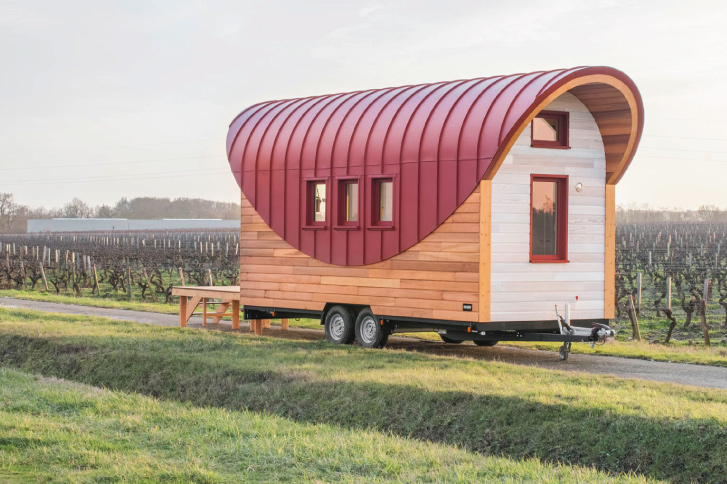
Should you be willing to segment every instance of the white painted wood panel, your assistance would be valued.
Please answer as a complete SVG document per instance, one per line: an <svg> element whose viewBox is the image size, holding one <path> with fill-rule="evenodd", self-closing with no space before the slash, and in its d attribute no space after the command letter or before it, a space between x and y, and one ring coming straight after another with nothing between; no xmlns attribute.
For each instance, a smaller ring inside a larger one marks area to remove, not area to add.
<svg viewBox="0 0 727 484"><path fill-rule="evenodd" d="M604 312L605 164L605 154L599 130L590 112L575 96L565 93L544 109L570 112L570 150L531 148L530 127L525 128L492 181L491 292L491 321L506 321L555 320L555 304L562 310L566 301L571 304L571 314L574 319L603 317ZM529 261L530 239L530 174L569 175L568 195L569 199L568 234L569 263L533 263ZM579 181L585 188L579 193L574 190Z"/></svg>

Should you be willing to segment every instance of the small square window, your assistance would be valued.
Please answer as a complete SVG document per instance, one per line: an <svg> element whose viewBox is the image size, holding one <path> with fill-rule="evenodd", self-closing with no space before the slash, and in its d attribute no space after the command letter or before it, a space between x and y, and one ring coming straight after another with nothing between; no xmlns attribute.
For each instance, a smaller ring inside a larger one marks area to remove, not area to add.
<svg viewBox="0 0 727 484"><path fill-rule="evenodd" d="M307 185L307 225L325 225L326 219L326 209L327 203L326 188L326 182L323 180L318 180L314 181L309 181Z"/></svg>
<svg viewBox="0 0 727 484"><path fill-rule="evenodd" d="M531 124L531 144L533 147L554 148L569 148L569 141L568 136L569 126L569 116L567 112L541 111L533 120Z"/></svg>

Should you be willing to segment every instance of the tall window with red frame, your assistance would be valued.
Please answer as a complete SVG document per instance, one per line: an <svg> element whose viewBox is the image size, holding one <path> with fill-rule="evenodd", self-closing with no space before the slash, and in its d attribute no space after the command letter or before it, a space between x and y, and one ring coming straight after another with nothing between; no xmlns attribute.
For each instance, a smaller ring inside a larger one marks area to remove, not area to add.
<svg viewBox="0 0 727 484"><path fill-rule="evenodd" d="M530 262L568 262L567 228L568 208L568 177L555 175L531 175L531 181Z"/></svg>

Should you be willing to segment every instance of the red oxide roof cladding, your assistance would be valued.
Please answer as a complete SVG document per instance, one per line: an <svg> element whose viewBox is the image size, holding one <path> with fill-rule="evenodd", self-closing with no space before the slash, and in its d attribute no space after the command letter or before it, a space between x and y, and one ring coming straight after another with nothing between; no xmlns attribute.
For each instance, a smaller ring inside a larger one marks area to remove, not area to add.
<svg viewBox="0 0 727 484"><path fill-rule="evenodd" d="M579 76L606 75L625 83L635 94L641 110L640 97L631 80L618 70L605 67L579 67L572 69L417 85L260 103L242 111L230 125L227 140L227 151L233 173L244 194L266 223L283 239L306 254L322 261L339 265L358 265L375 263L397 255L423 239L448 218L474 190L481 179L492 176L493 163L517 129L538 104L559 87ZM359 230L334 230L336 183L329 181L325 230L305 230L305 182L310 178L334 180L339 177L359 177L362 195L371 192L371 176L388 175L394 179L395 193L393 230L372 230L372 203L362 203Z"/></svg>

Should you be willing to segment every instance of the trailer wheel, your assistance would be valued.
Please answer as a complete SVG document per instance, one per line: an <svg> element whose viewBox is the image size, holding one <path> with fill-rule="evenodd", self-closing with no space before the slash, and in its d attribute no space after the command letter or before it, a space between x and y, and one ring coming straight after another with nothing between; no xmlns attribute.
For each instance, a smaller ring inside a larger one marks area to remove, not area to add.
<svg viewBox="0 0 727 484"><path fill-rule="evenodd" d="M496 340L473 340L473 343L478 346L485 347L490 347L495 345L499 342Z"/></svg>
<svg viewBox="0 0 727 484"><path fill-rule="evenodd" d="M388 339L389 333L376 319L370 309L364 309L359 314L356 320L355 330L356 336L360 346L367 348L380 348L384 346Z"/></svg>
<svg viewBox="0 0 727 484"><path fill-rule="evenodd" d="M561 361L566 361L568 358L571 348L571 343L569 342L565 342L559 349L559 357Z"/></svg>
<svg viewBox="0 0 727 484"><path fill-rule="evenodd" d="M326 339L333 344L351 344L355 338L355 327L354 314L348 307L338 305L332 307L326 315L324 326L325 330Z"/></svg>
<svg viewBox="0 0 727 484"><path fill-rule="evenodd" d="M440 338L441 338L443 342L450 344L459 344L463 342L463 340L459 340L453 339L445 335L441 335L440 333Z"/></svg>

